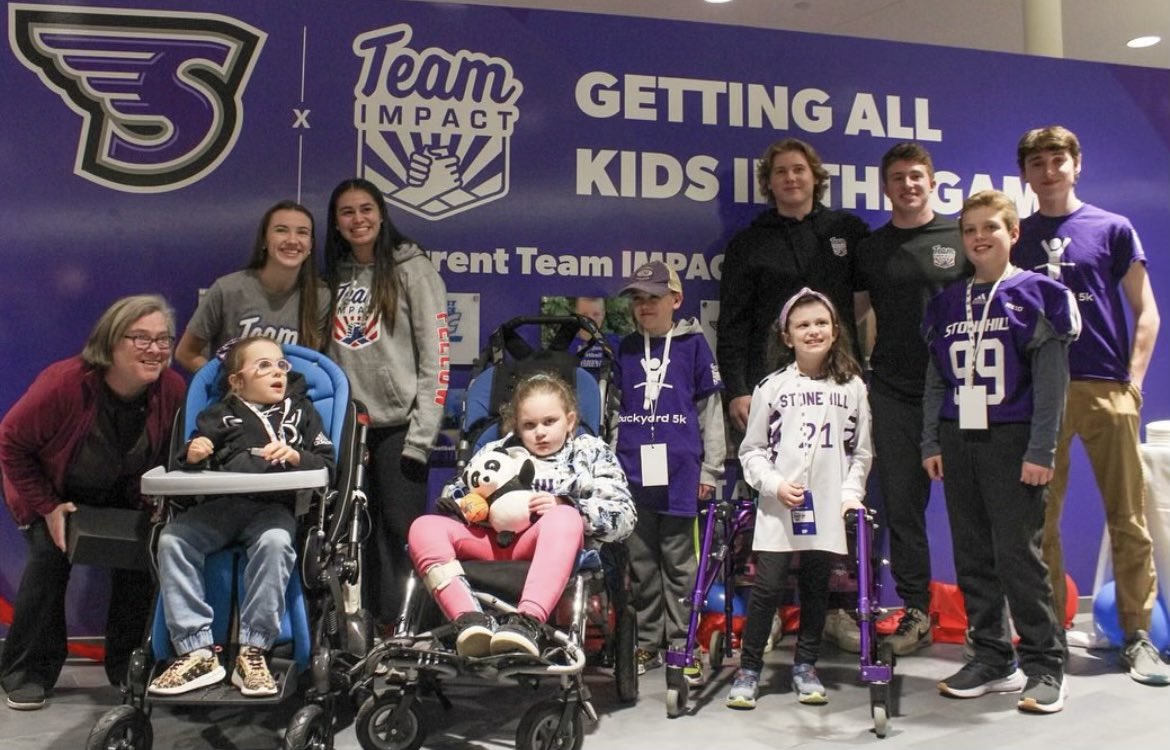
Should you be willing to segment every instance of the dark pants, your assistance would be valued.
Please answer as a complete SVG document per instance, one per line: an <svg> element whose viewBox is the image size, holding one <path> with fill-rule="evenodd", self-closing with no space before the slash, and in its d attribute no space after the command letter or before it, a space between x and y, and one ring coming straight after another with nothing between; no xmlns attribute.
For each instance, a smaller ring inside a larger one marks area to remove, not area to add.
<svg viewBox="0 0 1170 750"><path fill-rule="evenodd" d="M941 422L940 433L946 500L953 541L955 565L959 587L963 594L976 661L998 667L1013 663L1014 655L1004 611L1005 596L1020 639L1018 648L1020 667L1027 675L1062 674L1063 651L1058 639L1059 626L1052 608L1051 588L1040 550L1044 520L1046 488L1020 483L1020 472L1031 429L1027 424L992 425L990 429L976 433L960 431L955 422Z"/></svg>
<svg viewBox="0 0 1170 750"><path fill-rule="evenodd" d="M672 516L641 508L634 532L626 541L632 582L632 601L637 617L639 648L654 651L686 639L688 633L690 612L690 597L693 590L697 564L694 537L695 517Z"/></svg>
<svg viewBox="0 0 1170 750"><path fill-rule="evenodd" d="M368 497L371 522L371 534L365 547L363 572L363 598L375 622L381 625L393 623L400 612L406 581L412 568L411 562L406 552L407 534L411 523L425 511L427 490L426 466L410 465L411 475L404 474L402 454L408 426L399 427L377 428L369 430L367 441L370 456L369 487Z"/></svg>
<svg viewBox="0 0 1170 750"><path fill-rule="evenodd" d="M747 619L742 639L741 668L757 671L762 670L764 649L771 631L772 620L780 604L787 581L793 552L756 552L756 575L749 602ZM801 551L798 578L798 587L800 607L800 625L793 664L815 664L819 655L829 599L829 582L833 561L840 556L824 551Z"/></svg>
<svg viewBox="0 0 1170 750"><path fill-rule="evenodd" d="M28 684L39 684L47 690L55 685L67 657L67 633L65 615L65 599L72 566L65 555L54 544L43 519L39 519L23 532L29 544L29 555L14 603L14 615L0 659L0 683L7 692ZM143 642L147 618L154 604L153 587L149 574L145 571L112 569L110 596L105 634L105 669L109 683L117 685L125 680L130 654Z"/></svg>
<svg viewBox="0 0 1170 750"><path fill-rule="evenodd" d="M923 420L922 402L910 404L872 389L869 394L872 417L875 467L884 509L884 526L888 529L891 569L897 592L905 606L928 612L930 600L931 563L926 520L926 511L930 496L930 479L922 467L920 445Z"/></svg>

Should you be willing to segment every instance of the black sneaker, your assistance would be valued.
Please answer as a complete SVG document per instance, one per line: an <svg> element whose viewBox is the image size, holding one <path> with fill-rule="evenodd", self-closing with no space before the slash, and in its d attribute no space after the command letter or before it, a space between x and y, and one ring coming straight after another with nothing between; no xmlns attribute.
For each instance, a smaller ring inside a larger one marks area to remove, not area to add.
<svg viewBox="0 0 1170 750"><path fill-rule="evenodd" d="M7 691L7 706L12 709L26 711L38 710L44 707L46 702L45 690L42 685L34 683L26 683L20 687Z"/></svg>
<svg viewBox="0 0 1170 750"><path fill-rule="evenodd" d="M503 615L500 619L500 623L490 641L490 654L495 655L509 653L524 653L537 658L541 652L539 644L540 636L540 624L533 617L517 612Z"/></svg>
<svg viewBox="0 0 1170 750"><path fill-rule="evenodd" d="M1029 676L1022 695L1017 705L1018 710L1035 713L1055 713L1062 710L1067 694L1067 686L1061 675L1039 675Z"/></svg>
<svg viewBox="0 0 1170 750"><path fill-rule="evenodd" d="M974 698L993 692L1011 693L1021 690L1025 685L1025 676L1013 663L1003 667L995 667L978 662L972 662L963 666L958 672L938 683L939 693L958 698Z"/></svg>
<svg viewBox="0 0 1170 750"><path fill-rule="evenodd" d="M460 656L475 657L483 657L492 654L491 645L495 629L495 624L491 617L481 612L471 611L458 616L453 623L457 629L456 646L456 651Z"/></svg>
<svg viewBox="0 0 1170 750"><path fill-rule="evenodd" d="M663 666L663 660L661 655L658 651L654 651L647 649L638 648L635 653L635 658L637 665L637 671L638 675L645 675L649 670L659 668Z"/></svg>

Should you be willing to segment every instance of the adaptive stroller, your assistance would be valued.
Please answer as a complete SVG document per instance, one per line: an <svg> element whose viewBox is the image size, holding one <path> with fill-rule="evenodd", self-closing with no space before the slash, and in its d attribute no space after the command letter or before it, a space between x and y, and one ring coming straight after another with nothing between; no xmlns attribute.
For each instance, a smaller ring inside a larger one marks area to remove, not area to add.
<svg viewBox="0 0 1170 750"><path fill-rule="evenodd" d="M710 673L718 672L731 652L734 602L731 592L734 586L736 567L733 551L737 539L754 525L755 502L751 497L732 500L710 500L700 510L700 516L705 517L698 569L690 601L691 613L687 638L682 649L669 649L665 657L667 686L666 705L668 717L676 717L685 712L690 687L684 676L684 669L693 663L699 648L699 618L703 605L717 580L722 579L724 615L722 626L710 633L708 647ZM869 685L871 712L877 737L886 737L892 707L891 687L895 657L889 644L877 641L876 621L883 611L880 605L873 535L875 527L872 513L852 511L848 514L847 525L855 553L857 585L857 613L860 636L860 680Z"/></svg>
<svg viewBox="0 0 1170 750"><path fill-rule="evenodd" d="M349 398L348 382L339 367L319 352L285 344L284 357L304 376L309 393L336 448L337 472L332 484L325 469L262 474L168 471L159 466L142 476L142 493L159 499L158 523L151 534L155 543L163 521L200 496L296 490L297 506L300 575L291 576L286 593L286 613L269 663L279 691L272 697L244 697L226 682L174 696L149 695L146 688L173 655L159 599L142 648L133 653L122 703L101 716L90 733L87 749L150 750L153 735L149 715L155 704L264 706L278 703L297 692L298 678L312 665L312 684L307 694L316 701L288 733L286 747L331 747L335 680L330 673L355 662L366 653L372 627L355 594L365 499L360 489L365 428L363 409ZM207 557L205 568L206 590L215 614L212 628L217 643L229 644L235 634L231 616L242 595L244 549L231 547ZM213 359L196 374L190 385L184 409L177 416L172 433L172 445L182 445L193 430L198 412L220 396L220 362Z"/></svg>
<svg viewBox="0 0 1170 750"><path fill-rule="evenodd" d="M580 747L584 737L583 715L597 721L582 672L590 658L589 647L601 646L600 662L613 668L619 700L634 701L637 695L637 677L634 657L636 624L632 608L627 605L624 568L603 567L602 558L623 558L611 544L599 549L586 549L579 558L553 622L561 629L544 624L541 635L549 646L537 657L514 653L475 658L457 655L454 646L456 629L443 620L417 574L411 576L394 637L378 645L351 672L354 696L365 699L355 721L356 735L363 749L419 748L427 732L420 700L432 694L448 709L451 705L443 693L442 681L463 675L533 686L550 676L558 681L556 695L536 703L523 714L515 739L519 748ZM476 448L498 435L498 406L508 401L518 377L540 370L556 372L577 386L581 422L584 428L604 436L606 428L607 367L600 383L577 366L576 356L557 348L535 351L515 334L520 326L555 326L566 344L578 329L587 329L604 343L591 320L576 316L513 319L492 334L467 393L461 431L459 463L463 467ZM486 611L510 612L527 572L528 562L462 562L463 570Z"/></svg>

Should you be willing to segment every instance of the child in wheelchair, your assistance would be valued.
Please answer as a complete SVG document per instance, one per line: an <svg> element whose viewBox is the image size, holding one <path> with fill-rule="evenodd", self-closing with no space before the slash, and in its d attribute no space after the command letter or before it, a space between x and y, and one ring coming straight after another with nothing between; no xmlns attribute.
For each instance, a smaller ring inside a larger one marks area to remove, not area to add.
<svg viewBox="0 0 1170 750"><path fill-rule="evenodd" d="M203 564L208 555L235 543L247 546L248 560L244 575L243 603L239 612L239 653L231 679L245 697L272 696L278 691L265 658L279 632L285 604L285 591L295 563L296 528L293 493L267 493L250 496L209 497L173 518L162 530L158 545L159 584L169 637L179 657L149 685L150 694L176 695L221 682L226 676L212 633L213 614L204 590ZM180 468L260 473L296 469L335 469L332 444L317 411L307 395L302 376L293 373L278 344L265 338L242 339L226 350L222 368L226 378L225 397L199 414L195 433L178 454Z"/></svg>
<svg viewBox="0 0 1170 750"><path fill-rule="evenodd" d="M411 559L439 608L456 627L456 653L470 657L517 653L540 656L540 624L548 621L564 591L585 537L601 542L621 541L632 532L637 516L624 473L608 444L589 434L576 435L577 404L574 390L559 377L539 372L523 378L515 387L510 406L504 415L505 438L483 445L475 458L487 451L502 450L533 462L532 494L527 504L532 524L514 534L498 532L485 522L470 522L459 502L469 491L469 477L462 475L445 487L434 514L420 517L411 526L408 537ZM498 621L484 612L459 563L463 560L532 560L515 613L502 615Z"/></svg>

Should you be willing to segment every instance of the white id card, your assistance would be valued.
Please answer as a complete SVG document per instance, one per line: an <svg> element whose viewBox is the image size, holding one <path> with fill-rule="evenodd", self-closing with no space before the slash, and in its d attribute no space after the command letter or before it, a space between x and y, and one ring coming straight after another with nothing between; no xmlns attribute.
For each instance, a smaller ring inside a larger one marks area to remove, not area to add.
<svg viewBox="0 0 1170 750"><path fill-rule="evenodd" d="M641 448L641 464L642 486L647 487L665 486L669 484L666 444L643 444Z"/></svg>
<svg viewBox="0 0 1170 750"><path fill-rule="evenodd" d="M983 385L973 385L971 386L959 386L958 391L959 423L960 429L969 430L988 430L987 404L987 388Z"/></svg>

